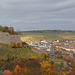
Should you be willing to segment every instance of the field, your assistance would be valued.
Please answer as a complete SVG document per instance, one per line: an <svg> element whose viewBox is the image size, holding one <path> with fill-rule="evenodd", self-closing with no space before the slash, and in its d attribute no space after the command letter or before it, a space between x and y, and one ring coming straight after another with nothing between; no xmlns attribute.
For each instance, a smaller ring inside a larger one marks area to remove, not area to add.
<svg viewBox="0 0 75 75"><path fill-rule="evenodd" d="M45 40L43 39L50 40L75 40L75 32L70 31L72 32L64 31L59 32L61 31L57 32L59 31L30 31L32 32L28 31L29 32L25 31L27 32L21 32L21 36L20 34L21 38L21 40L24 41L29 41L30 40L34 41Z"/></svg>
<svg viewBox="0 0 75 75"><path fill-rule="evenodd" d="M6 44L1 44L0 42L0 58L5 58L6 59L8 55L11 57L23 58L27 58L34 57L34 58L38 57L38 54L34 53L31 49L27 48L12 48L10 47Z"/></svg>

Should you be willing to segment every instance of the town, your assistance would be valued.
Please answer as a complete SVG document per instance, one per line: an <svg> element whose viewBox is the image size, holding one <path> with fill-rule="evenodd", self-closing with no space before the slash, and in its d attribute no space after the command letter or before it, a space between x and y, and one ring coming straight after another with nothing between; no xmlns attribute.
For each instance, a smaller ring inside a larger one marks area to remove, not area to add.
<svg viewBox="0 0 75 75"><path fill-rule="evenodd" d="M69 41L67 40L63 42L60 42L60 40L56 40L52 41L51 39L51 41L43 40L42 41L36 42L37 41L31 42L33 41L29 41L25 42L29 44L30 45L31 45L32 48L34 52L39 53L37 54L44 53L46 53L50 56L49 61L53 61L55 64L59 64L63 62L64 68L63 67L62 70L66 70L65 67L71 70L72 70L72 66L71 65L75 64L75 42L74 44L75 41ZM61 69L60 67L58 70L59 72ZM35 50L36 50L36 51L35 52ZM43 51L44 52L42 52L42 51ZM63 58L63 59L62 60L62 58Z"/></svg>

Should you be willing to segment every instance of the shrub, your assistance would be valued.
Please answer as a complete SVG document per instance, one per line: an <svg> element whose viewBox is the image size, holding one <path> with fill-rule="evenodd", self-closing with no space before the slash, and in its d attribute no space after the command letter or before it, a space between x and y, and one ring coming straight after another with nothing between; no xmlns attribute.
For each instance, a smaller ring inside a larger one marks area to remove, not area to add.
<svg viewBox="0 0 75 75"><path fill-rule="evenodd" d="M14 70L14 74L17 75L21 75L22 71L21 67L18 65L17 64Z"/></svg>
<svg viewBox="0 0 75 75"><path fill-rule="evenodd" d="M47 54L42 54L44 53L40 54L40 58L44 60L48 60L49 59L49 55Z"/></svg>
<svg viewBox="0 0 75 75"><path fill-rule="evenodd" d="M22 48L23 47L22 43L19 43L19 47Z"/></svg>
<svg viewBox="0 0 75 75"><path fill-rule="evenodd" d="M11 42L9 45L10 47L14 48L15 46L15 44Z"/></svg>
<svg viewBox="0 0 75 75"><path fill-rule="evenodd" d="M11 74L10 70L5 70L1 73L4 75L11 75Z"/></svg>
<svg viewBox="0 0 75 75"><path fill-rule="evenodd" d="M52 66L55 62L53 61L52 61L50 62Z"/></svg>
<svg viewBox="0 0 75 75"><path fill-rule="evenodd" d="M15 48L22 48L23 47L22 43L13 43L12 41L9 45L10 47Z"/></svg>
<svg viewBox="0 0 75 75"><path fill-rule="evenodd" d="M23 68L18 65L17 64L13 72L12 71L12 75L24 75L29 73L29 69L28 69L25 67Z"/></svg>
<svg viewBox="0 0 75 75"><path fill-rule="evenodd" d="M18 43L15 43L15 48L19 48L19 47Z"/></svg>

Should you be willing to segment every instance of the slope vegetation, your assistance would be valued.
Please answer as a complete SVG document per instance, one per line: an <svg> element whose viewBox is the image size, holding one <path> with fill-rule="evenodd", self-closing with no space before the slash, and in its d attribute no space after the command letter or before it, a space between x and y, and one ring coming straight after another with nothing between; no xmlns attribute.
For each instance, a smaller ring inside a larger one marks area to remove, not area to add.
<svg viewBox="0 0 75 75"><path fill-rule="evenodd" d="M6 59L8 55L12 58L12 57L23 58L38 57L38 54L34 53L31 49L27 48L12 48L10 47L6 44L4 44L0 43L0 58L5 58Z"/></svg>

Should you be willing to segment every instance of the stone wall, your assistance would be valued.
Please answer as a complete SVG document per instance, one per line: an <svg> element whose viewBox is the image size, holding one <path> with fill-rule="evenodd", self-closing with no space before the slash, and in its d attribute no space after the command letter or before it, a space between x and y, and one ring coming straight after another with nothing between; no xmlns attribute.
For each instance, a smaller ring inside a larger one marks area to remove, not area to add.
<svg viewBox="0 0 75 75"><path fill-rule="evenodd" d="M0 32L0 43L5 43L9 44L11 42L18 43L22 43L19 35L11 35L7 32Z"/></svg>
<svg viewBox="0 0 75 75"><path fill-rule="evenodd" d="M19 35L11 35L11 42L20 43L22 43Z"/></svg>

